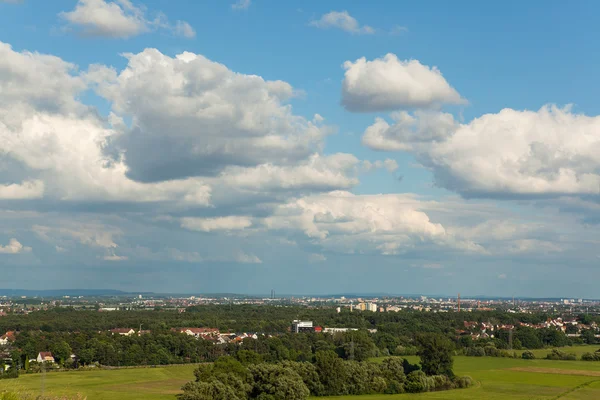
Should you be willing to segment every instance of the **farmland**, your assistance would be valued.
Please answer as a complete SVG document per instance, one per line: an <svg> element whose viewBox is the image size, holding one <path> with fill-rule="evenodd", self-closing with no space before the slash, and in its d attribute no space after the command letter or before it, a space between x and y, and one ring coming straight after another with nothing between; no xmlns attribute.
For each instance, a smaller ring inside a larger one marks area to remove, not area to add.
<svg viewBox="0 0 600 400"><path fill-rule="evenodd" d="M455 357L455 370L458 375L471 375L477 382L475 386L469 389L417 394L332 397L328 399L361 399L365 400L386 399L483 399L546 399L583 400L600 398L600 363L575 361L524 360L518 359L483 357ZM180 388L185 382L192 379L193 365L152 368L138 368L115 370L77 371L46 374L45 378L40 374L25 375L16 380L8 380L0 381L0 390L8 390L40 394L43 386L46 394L61 395L83 394L90 400L106 400L111 399L136 400L140 399L157 400L174 399ZM589 347L568 349L579 354L588 351ZM412 363L419 360L415 357L409 357Z"/></svg>

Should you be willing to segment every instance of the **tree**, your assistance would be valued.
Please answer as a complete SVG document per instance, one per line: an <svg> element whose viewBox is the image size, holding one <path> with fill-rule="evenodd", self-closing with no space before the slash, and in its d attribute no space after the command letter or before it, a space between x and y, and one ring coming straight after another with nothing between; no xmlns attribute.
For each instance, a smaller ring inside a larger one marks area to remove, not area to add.
<svg viewBox="0 0 600 400"><path fill-rule="evenodd" d="M320 380L318 372L316 367L314 364L307 362L295 362L285 361L281 364L284 368L288 368L293 370L300 376L312 395L317 396L321 395L324 391L324 387Z"/></svg>
<svg viewBox="0 0 600 400"><path fill-rule="evenodd" d="M385 389L385 393L389 394L404 393L404 384L406 380L406 376L404 372L404 368L403 361L397 358L388 358L384 359L380 366L382 376L385 380L387 385Z"/></svg>
<svg viewBox="0 0 600 400"><path fill-rule="evenodd" d="M236 357L243 365L256 364L261 363L263 360L262 356L256 352L252 350L240 350L236 353Z"/></svg>
<svg viewBox="0 0 600 400"><path fill-rule="evenodd" d="M452 342L444 336L437 334L422 334L417 336L416 340L419 348L418 355L420 356L422 369L427 375L445 375L453 378L454 374L452 370L453 364L452 354L454 350L454 346Z"/></svg>
<svg viewBox="0 0 600 400"><path fill-rule="evenodd" d="M343 362L334 351L318 351L315 356L316 359L315 364L320 380L324 387L324 391L319 395L339 395L344 394L343 389L347 378Z"/></svg>
<svg viewBox="0 0 600 400"><path fill-rule="evenodd" d="M374 356L375 355L376 347L369 335L367 331L349 331L340 336L342 341L340 348L342 355L344 359L360 361L365 361Z"/></svg>
<svg viewBox="0 0 600 400"><path fill-rule="evenodd" d="M535 329L528 327L522 326L518 326L515 331L515 336L521 343L524 348L531 349L538 349L544 347Z"/></svg>
<svg viewBox="0 0 600 400"><path fill-rule="evenodd" d="M63 364L66 360L72 354L72 350L69 344L63 340L57 342L52 345L51 350L58 363Z"/></svg>
<svg viewBox="0 0 600 400"><path fill-rule="evenodd" d="M248 366L254 383L249 398L280 400L303 400L309 397L310 392L300 376L294 370L286 368L279 364L269 364L263 363Z"/></svg>
<svg viewBox="0 0 600 400"><path fill-rule="evenodd" d="M595 332L591 329L586 329L588 330L583 330L581 333L581 337L583 341L587 344L595 344L596 342Z"/></svg>
<svg viewBox="0 0 600 400"><path fill-rule="evenodd" d="M239 397L233 388L218 381L215 380L210 382L189 382L182 387L183 393L177 395L178 400L245 400L245 397Z"/></svg>

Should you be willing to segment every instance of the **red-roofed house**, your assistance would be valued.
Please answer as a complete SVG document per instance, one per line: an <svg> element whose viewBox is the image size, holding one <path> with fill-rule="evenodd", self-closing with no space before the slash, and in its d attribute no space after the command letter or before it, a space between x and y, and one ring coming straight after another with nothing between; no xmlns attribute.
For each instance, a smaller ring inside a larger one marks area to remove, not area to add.
<svg viewBox="0 0 600 400"><path fill-rule="evenodd" d="M0 345L6 345L10 342L14 342L15 338L15 332L13 331L7 331L5 335L0 336Z"/></svg>
<svg viewBox="0 0 600 400"><path fill-rule="evenodd" d="M53 356L51 352L41 352L38 354L37 361L39 363L46 362L50 362L54 363L55 361Z"/></svg>

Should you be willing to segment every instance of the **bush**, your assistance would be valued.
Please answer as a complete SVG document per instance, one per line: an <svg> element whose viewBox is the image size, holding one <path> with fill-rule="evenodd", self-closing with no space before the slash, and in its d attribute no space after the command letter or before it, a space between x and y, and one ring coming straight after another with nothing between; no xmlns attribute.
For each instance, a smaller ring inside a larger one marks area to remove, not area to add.
<svg viewBox="0 0 600 400"><path fill-rule="evenodd" d="M600 361L600 353L596 352L595 353L591 353L587 352L587 353L582 354L581 359L583 361Z"/></svg>
<svg viewBox="0 0 600 400"><path fill-rule="evenodd" d="M476 346L478 347L471 347L467 349L466 354L467 356L478 357L482 357L486 355L486 352L484 348L482 347Z"/></svg>
<svg viewBox="0 0 600 400"><path fill-rule="evenodd" d="M12 367L0 374L0 379L14 379L19 377L19 373L17 369L13 367Z"/></svg>
<svg viewBox="0 0 600 400"><path fill-rule="evenodd" d="M534 359L536 358L534 353L530 351L524 351L521 356L523 360L524 359Z"/></svg>
<svg viewBox="0 0 600 400"><path fill-rule="evenodd" d="M562 352L562 351L555 349L553 349L546 357L547 359L552 360L576 360L577 358L575 354L571 353Z"/></svg>
<svg viewBox="0 0 600 400"><path fill-rule="evenodd" d="M461 376L463 377L459 377L454 380L454 387L457 388L467 388L471 386L472 386L473 382L472 378L469 376Z"/></svg>
<svg viewBox="0 0 600 400"><path fill-rule="evenodd" d="M394 351L394 355L399 356L412 356L417 354L418 350L416 347L412 346L406 346L398 345Z"/></svg>

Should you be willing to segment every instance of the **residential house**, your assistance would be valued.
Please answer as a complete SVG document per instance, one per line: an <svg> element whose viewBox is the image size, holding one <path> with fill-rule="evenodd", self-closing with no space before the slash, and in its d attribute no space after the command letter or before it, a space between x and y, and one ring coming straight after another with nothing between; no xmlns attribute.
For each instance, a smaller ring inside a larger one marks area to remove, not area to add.
<svg viewBox="0 0 600 400"><path fill-rule="evenodd" d="M110 331L113 335L117 334L125 336L130 336L134 334L135 334L135 330L130 328L115 328L110 330Z"/></svg>
<svg viewBox="0 0 600 400"><path fill-rule="evenodd" d="M53 363L56 361L55 360L51 352L40 352L36 360L38 363L49 362Z"/></svg>
<svg viewBox="0 0 600 400"><path fill-rule="evenodd" d="M7 331L5 335L0 336L0 345L7 345L15 340L15 332L13 331Z"/></svg>
<svg viewBox="0 0 600 400"><path fill-rule="evenodd" d="M193 336L196 338L202 338L206 339L215 336L219 336L219 330L216 328L179 328L178 332L187 334L188 335Z"/></svg>

